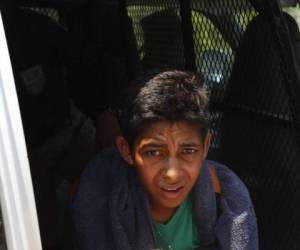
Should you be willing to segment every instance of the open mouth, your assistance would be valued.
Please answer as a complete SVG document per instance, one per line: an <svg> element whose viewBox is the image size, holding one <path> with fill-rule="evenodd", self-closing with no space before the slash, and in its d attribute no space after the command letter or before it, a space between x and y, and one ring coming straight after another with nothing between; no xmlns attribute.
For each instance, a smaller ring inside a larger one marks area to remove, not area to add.
<svg viewBox="0 0 300 250"><path fill-rule="evenodd" d="M160 189L165 197L168 198L176 198L180 195L182 190L183 190L183 187L174 187L170 188L162 187Z"/></svg>
<svg viewBox="0 0 300 250"><path fill-rule="evenodd" d="M177 187L175 188L160 188L164 191L171 192L176 192L183 188L184 187Z"/></svg>

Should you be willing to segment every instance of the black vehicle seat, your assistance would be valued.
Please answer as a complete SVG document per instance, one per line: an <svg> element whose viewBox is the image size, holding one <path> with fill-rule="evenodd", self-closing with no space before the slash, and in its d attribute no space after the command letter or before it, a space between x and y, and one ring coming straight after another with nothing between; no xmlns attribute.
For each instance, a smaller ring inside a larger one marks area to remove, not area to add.
<svg viewBox="0 0 300 250"><path fill-rule="evenodd" d="M290 99L284 87L285 81L283 70L280 66L280 58L278 54L275 35L270 27L270 23L266 17L258 14L248 25L238 48L230 80L224 96L225 108L221 122L221 138L220 142L221 154L220 160L229 165L245 182L248 187L252 197L258 220L260 244L260 249L289 249L285 244L291 233L290 229L295 225L297 210L293 208L292 202L299 199L296 185L298 181L300 160L295 124L291 107ZM293 29L299 39L299 31L295 25L295 21L288 15L283 13L288 26ZM293 246L300 245L299 238L294 235L293 240Z"/></svg>
<svg viewBox="0 0 300 250"><path fill-rule="evenodd" d="M5 26L13 67L16 84L25 132L27 144L31 146L39 145L43 143L64 126L64 122L69 113L69 106L65 88L63 73L59 56L53 45L55 39L64 37L63 31L46 17L29 10L16 9L14 22L7 22Z"/></svg>

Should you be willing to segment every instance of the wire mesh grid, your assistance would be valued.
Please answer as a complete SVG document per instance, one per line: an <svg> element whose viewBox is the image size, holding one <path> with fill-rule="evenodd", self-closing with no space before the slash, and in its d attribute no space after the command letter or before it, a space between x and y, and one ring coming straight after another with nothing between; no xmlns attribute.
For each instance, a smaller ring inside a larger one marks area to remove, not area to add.
<svg viewBox="0 0 300 250"><path fill-rule="evenodd" d="M128 13L132 20L138 48L139 56L141 60L143 68L147 69L163 67L169 67L184 68L185 64L181 25L180 9L179 2L175 0L171 1L150 1L145 0L143 1L127 1L127 7Z"/></svg>
<svg viewBox="0 0 300 250"><path fill-rule="evenodd" d="M235 1L235 4L229 1L215 1L213 5L211 1L192 1L191 6L194 43L196 58L196 63L197 71L203 78L211 92L211 98L215 101L221 101L223 97L224 91L230 75L232 65L234 60L235 52L237 48L241 37L249 21L257 14L256 12L247 1Z"/></svg>
<svg viewBox="0 0 300 250"><path fill-rule="evenodd" d="M253 199L258 219L260 244L260 249L295 249L295 240L290 242L291 233L296 238L299 217L292 204L297 200L298 193L290 191L299 189L299 172L297 167L300 163L293 109L289 96L285 88L286 84L285 72L278 51L275 34L272 30L270 20L248 8L248 17L245 12L236 19L248 25L239 25L240 28L228 29L232 32L237 30L241 33L234 37L242 37L236 44L227 38L224 31L219 30L227 44L217 42L222 52L227 51L231 57L226 63L230 71L227 79L216 89L216 80L211 84L211 78L203 76L211 90L213 108L211 112L215 113L221 112L222 118L217 120L213 126L215 132L217 148L217 159L227 164L241 177L248 187ZM209 62L197 64L201 67L214 65L212 69L208 67L204 70L200 70L200 74L220 70L215 68L223 58L218 51L219 57L214 55L205 60ZM234 20L227 13L222 22L225 27L228 20ZM293 231L282 229L284 228L293 228ZM285 214L290 214L292 218L287 218ZM237 12L231 11L230 15Z"/></svg>
<svg viewBox="0 0 300 250"><path fill-rule="evenodd" d="M37 12L37 13L48 17L57 24L61 26L66 28L66 22L65 17L62 12L57 9L53 8L37 7L21 7L22 9L26 9L28 10Z"/></svg>
<svg viewBox="0 0 300 250"><path fill-rule="evenodd" d="M212 131L213 137L211 149L211 155L216 154L219 148L219 134L218 129L222 114L219 108L222 104L226 87L231 73L236 51L238 47L240 39L250 20L257 15L253 7L246 1L191 1L191 5L194 45L196 65L197 72L202 78L206 84L210 92L211 102L211 113Z"/></svg>

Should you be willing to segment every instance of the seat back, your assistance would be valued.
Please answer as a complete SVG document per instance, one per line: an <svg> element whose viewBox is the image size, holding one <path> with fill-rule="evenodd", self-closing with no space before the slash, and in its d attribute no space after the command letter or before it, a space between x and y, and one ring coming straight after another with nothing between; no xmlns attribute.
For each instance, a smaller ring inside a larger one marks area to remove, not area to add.
<svg viewBox="0 0 300 250"><path fill-rule="evenodd" d="M289 96L285 88L285 79L281 68L280 57L277 49L275 36L266 17L262 15L258 15L249 23L238 48L230 79L224 95L225 110L220 124L221 132L220 144L221 152L221 161L227 164L238 174L248 187L253 200L258 220L260 244L260 249L293 249L287 246L287 242L295 246L299 245L300 241L296 235L295 226L299 218L297 210L292 203L299 199L299 169L300 163L299 146L297 142L297 134L294 116ZM289 27L296 23L289 15L283 14ZM293 241L289 240L292 234ZM293 31L299 32L298 28Z"/></svg>
<svg viewBox="0 0 300 250"><path fill-rule="evenodd" d="M147 69L163 67L167 67L184 68L185 64L184 55L184 48L182 36L181 26L181 22L180 18L172 8L167 8L167 9L160 11L155 12L145 17L141 21L141 25L143 32L144 38L144 42L143 46L140 51L142 59L142 65L144 69Z"/></svg>
<svg viewBox="0 0 300 250"><path fill-rule="evenodd" d="M5 26L14 74L17 92L19 100L23 124L27 146L32 148L42 144L64 127L67 118L69 114L69 103L67 95L62 61L63 59L58 47L59 42L63 43L66 36L65 31L55 23L45 16L28 9L17 8L11 12L10 20L5 21Z"/></svg>

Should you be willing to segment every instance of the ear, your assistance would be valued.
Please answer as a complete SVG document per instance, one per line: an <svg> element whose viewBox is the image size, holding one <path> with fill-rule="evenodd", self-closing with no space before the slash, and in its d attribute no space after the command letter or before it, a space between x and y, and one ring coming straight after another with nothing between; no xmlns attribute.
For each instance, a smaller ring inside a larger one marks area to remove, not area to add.
<svg viewBox="0 0 300 250"><path fill-rule="evenodd" d="M204 159L206 158L208 153L211 142L211 138L212 136L210 132L208 132L204 140Z"/></svg>
<svg viewBox="0 0 300 250"><path fill-rule="evenodd" d="M129 165L133 165L133 161L129 145L125 138L122 136L118 136L116 139L116 145L122 157Z"/></svg>

